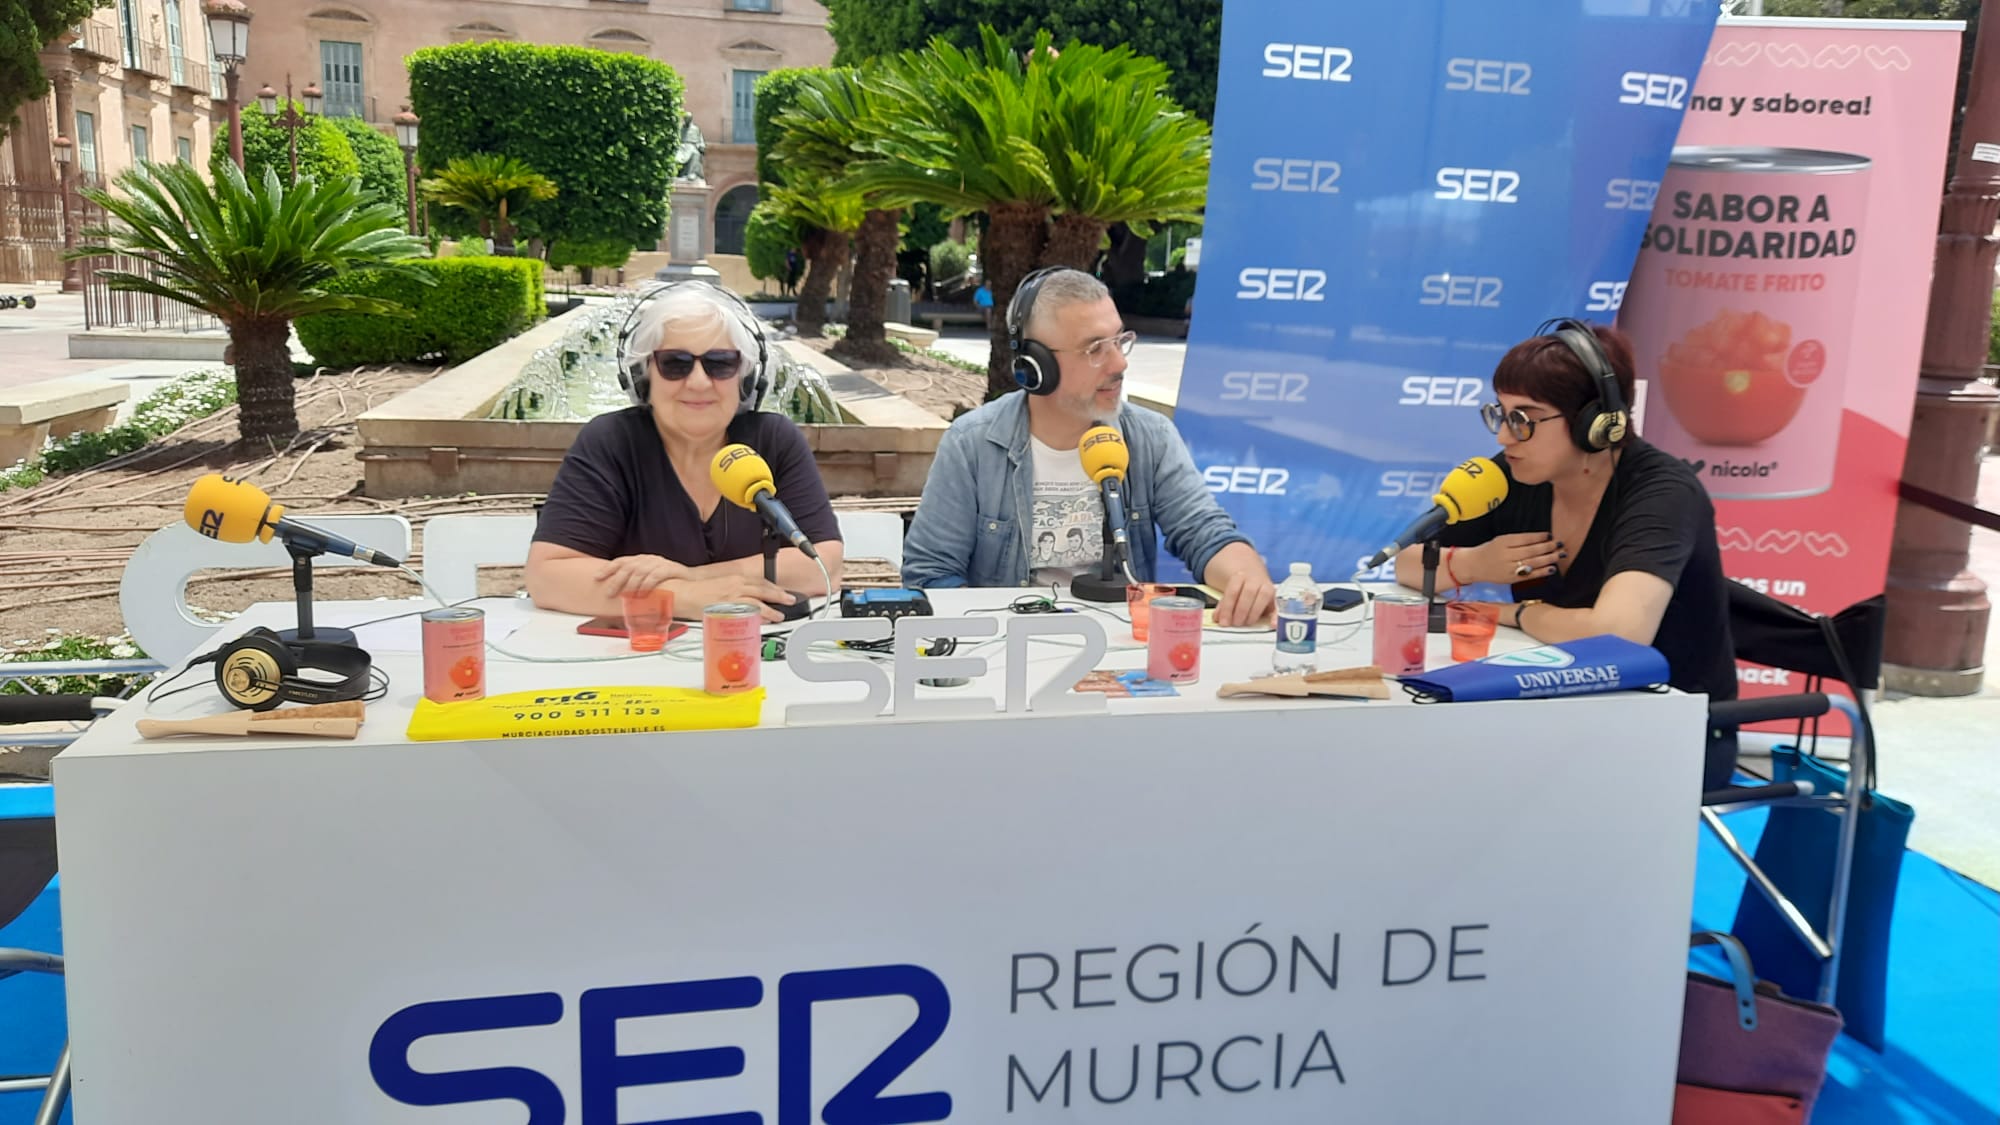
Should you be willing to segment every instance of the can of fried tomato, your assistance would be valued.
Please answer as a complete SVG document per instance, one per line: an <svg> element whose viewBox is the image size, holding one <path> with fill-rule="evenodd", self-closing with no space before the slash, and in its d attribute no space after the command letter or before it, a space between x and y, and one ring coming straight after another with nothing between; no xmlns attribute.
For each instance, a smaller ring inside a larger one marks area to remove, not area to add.
<svg viewBox="0 0 2000 1125"><path fill-rule="evenodd" d="M1425 599L1419 595L1387 594L1372 599L1374 663L1387 675L1416 675L1425 671L1429 613Z"/></svg>
<svg viewBox="0 0 2000 1125"><path fill-rule="evenodd" d="M444 703L482 699L485 694L484 615L481 609L467 607L447 607L425 612L420 616L425 697L433 702Z"/></svg>
<svg viewBox="0 0 2000 1125"><path fill-rule="evenodd" d="M1717 499L1775 499L1815 495L1831 487L1853 347L1860 337L1856 309L1872 160L1864 155L1799 149L1700 146L1675 148L1618 319L1633 341L1638 376L1648 380L1643 436L1688 463Z"/></svg>
<svg viewBox="0 0 2000 1125"><path fill-rule="evenodd" d="M703 616L704 689L711 694L726 694L747 691L759 686L762 614L757 606L745 603L717 603L705 608Z"/></svg>
<svg viewBox="0 0 2000 1125"><path fill-rule="evenodd" d="M1178 596L1155 597L1149 604L1149 627L1147 673L1149 679L1180 683L1198 682L1200 672L1201 634L1204 605L1200 599Z"/></svg>

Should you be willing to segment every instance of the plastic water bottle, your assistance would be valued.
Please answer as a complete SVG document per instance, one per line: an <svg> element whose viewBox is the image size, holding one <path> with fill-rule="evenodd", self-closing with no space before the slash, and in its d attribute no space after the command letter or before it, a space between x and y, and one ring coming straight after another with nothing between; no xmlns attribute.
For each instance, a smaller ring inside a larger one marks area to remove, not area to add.
<svg viewBox="0 0 2000 1125"><path fill-rule="evenodd" d="M1309 673L1317 670L1316 647L1317 626L1323 598L1307 563L1295 562L1290 565L1290 576L1276 588L1277 624L1273 670L1278 674Z"/></svg>

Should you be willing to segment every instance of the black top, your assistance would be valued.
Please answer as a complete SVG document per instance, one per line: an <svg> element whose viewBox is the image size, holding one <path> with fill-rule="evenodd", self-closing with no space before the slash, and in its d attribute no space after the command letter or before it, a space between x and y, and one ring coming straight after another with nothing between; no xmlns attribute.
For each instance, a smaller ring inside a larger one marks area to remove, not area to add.
<svg viewBox="0 0 2000 1125"><path fill-rule="evenodd" d="M762 525L759 515L724 499L705 522L672 467L649 407L635 406L598 416L584 426L566 454L541 511L534 539L563 546L605 560L633 554L654 554L691 567L762 554ZM777 414L755 412L739 415L728 425L727 440L751 446L770 464L777 494L810 541L840 540L837 521L805 437L791 421Z"/></svg>
<svg viewBox="0 0 2000 1125"><path fill-rule="evenodd" d="M1636 438L1625 445L1583 544L1572 546L1572 563L1567 573L1522 582L1513 587L1517 599L1537 598L1557 607L1582 608L1594 605L1606 582L1619 572L1636 571L1656 575L1675 587L1652 645L1667 659L1672 687L1718 700L1735 699L1737 683L1729 620L1728 592L1719 554L1712 503L1695 473L1676 458ZM1470 547L1505 534L1552 531L1552 486L1513 483L1511 479L1507 499L1490 515L1446 527L1438 539L1445 546Z"/></svg>

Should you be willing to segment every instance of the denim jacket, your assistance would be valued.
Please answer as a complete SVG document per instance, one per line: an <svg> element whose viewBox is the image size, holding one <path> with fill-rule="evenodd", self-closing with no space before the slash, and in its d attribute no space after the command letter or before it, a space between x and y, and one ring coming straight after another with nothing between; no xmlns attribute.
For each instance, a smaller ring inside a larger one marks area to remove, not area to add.
<svg viewBox="0 0 2000 1125"><path fill-rule="evenodd" d="M1004 587L1030 584L1028 537L1032 529L1033 464L1025 392L1013 392L956 419L942 438L904 545L903 579L909 587ZM1127 526L1133 574L1141 582L1155 579L1159 539L1199 579L1211 558L1229 542L1249 542L1207 490L1171 420L1153 410L1122 405L1117 423L1131 453L1126 485Z"/></svg>

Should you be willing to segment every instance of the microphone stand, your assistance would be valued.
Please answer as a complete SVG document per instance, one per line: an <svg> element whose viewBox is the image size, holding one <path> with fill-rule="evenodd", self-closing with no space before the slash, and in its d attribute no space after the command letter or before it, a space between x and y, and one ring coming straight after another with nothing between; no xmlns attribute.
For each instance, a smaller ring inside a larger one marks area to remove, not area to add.
<svg viewBox="0 0 2000 1125"><path fill-rule="evenodd" d="M1102 534L1102 556L1095 574L1078 574L1071 579L1070 594L1081 600L1102 603L1122 603L1126 601L1127 581L1124 574L1124 560L1114 537L1108 510L1104 518Z"/></svg>
<svg viewBox="0 0 2000 1125"><path fill-rule="evenodd" d="M306 642L356 645L356 638L353 630L334 628L316 628L313 621L312 604L313 591L312 560L322 552L314 548L287 541L286 550L291 557L298 628L278 631L279 640L290 642Z"/></svg>
<svg viewBox="0 0 2000 1125"><path fill-rule="evenodd" d="M764 524L761 539L764 579L773 585L777 585L776 570L776 557L779 551L790 544L774 533L768 524ZM792 604L771 607L780 612L783 621L799 620L808 617L811 612L809 599L794 592L795 600Z"/></svg>
<svg viewBox="0 0 2000 1125"><path fill-rule="evenodd" d="M1422 592L1427 608L1427 632L1440 635L1446 631L1446 611L1444 603L1436 599L1436 580L1441 558L1440 544L1434 536L1424 541L1422 549L1423 580Z"/></svg>

